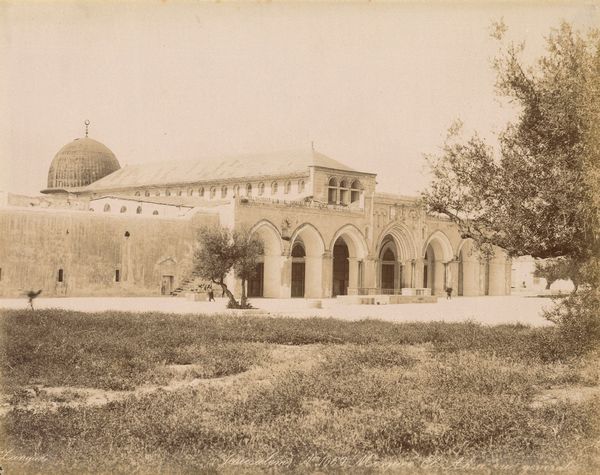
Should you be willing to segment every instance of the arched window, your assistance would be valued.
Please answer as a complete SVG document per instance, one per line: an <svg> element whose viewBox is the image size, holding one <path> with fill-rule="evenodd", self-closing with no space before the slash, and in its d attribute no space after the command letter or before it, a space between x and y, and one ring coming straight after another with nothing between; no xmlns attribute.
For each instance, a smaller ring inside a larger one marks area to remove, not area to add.
<svg viewBox="0 0 600 475"><path fill-rule="evenodd" d="M166 189L165 192L165 196L171 196L171 191L170 189Z"/></svg>
<svg viewBox="0 0 600 475"><path fill-rule="evenodd" d="M156 190L155 195L156 196L160 196L160 190Z"/></svg>
<svg viewBox="0 0 600 475"><path fill-rule="evenodd" d="M109 212L111 211L111 207L110 204L106 203L104 206L104 212Z"/></svg>
<svg viewBox="0 0 600 475"><path fill-rule="evenodd" d="M127 207L126 206L122 206L120 209L120 213L125 213L127 211Z"/></svg>
<svg viewBox="0 0 600 475"><path fill-rule="evenodd" d="M148 197L150 196L150 193L147 189L144 194L147 198Z"/></svg>
<svg viewBox="0 0 600 475"><path fill-rule="evenodd" d="M348 204L349 194L348 184L346 180L342 180L340 184L339 193L339 200L341 204Z"/></svg>
<svg viewBox="0 0 600 475"><path fill-rule="evenodd" d="M142 207L140 206L138 206L136 210L136 214L142 214Z"/></svg>
<svg viewBox="0 0 600 475"><path fill-rule="evenodd" d="M64 282L64 273L63 269L59 269L58 271L57 280L59 282Z"/></svg>
<svg viewBox="0 0 600 475"><path fill-rule="evenodd" d="M305 250L303 244L299 242L295 242L293 246L291 256L294 258L302 258L306 256Z"/></svg>
<svg viewBox="0 0 600 475"><path fill-rule="evenodd" d="M140 196L140 191L136 191L135 194L135 196Z"/></svg>
<svg viewBox="0 0 600 475"><path fill-rule="evenodd" d="M291 190L291 183L290 181L286 181L284 187L284 194L289 194Z"/></svg>
<svg viewBox="0 0 600 475"><path fill-rule="evenodd" d="M158 210L154 210L152 214L154 215L158 215L159 214Z"/></svg>
<svg viewBox="0 0 600 475"><path fill-rule="evenodd" d="M240 186L238 185L234 185L233 189L233 193L234 197L239 197L240 193Z"/></svg>
<svg viewBox="0 0 600 475"><path fill-rule="evenodd" d="M246 196L252 196L252 184L248 183L246 186Z"/></svg>
<svg viewBox="0 0 600 475"><path fill-rule="evenodd" d="M328 203L331 204L336 204L338 200L338 193L337 182L336 178L331 177L328 183Z"/></svg>
<svg viewBox="0 0 600 475"><path fill-rule="evenodd" d="M271 185L271 195L277 194L278 190L278 184L277 182L273 182Z"/></svg>
<svg viewBox="0 0 600 475"><path fill-rule="evenodd" d="M388 248L389 249L386 249L382 257L382 260L385 261L395 261L395 256L392 250Z"/></svg>
<svg viewBox="0 0 600 475"><path fill-rule="evenodd" d="M304 180L299 180L298 183L298 191L299 193L303 192L305 188L305 184Z"/></svg>
<svg viewBox="0 0 600 475"><path fill-rule="evenodd" d="M227 186L223 186L221 189L221 198L226 198L227 196L228 188Z"/></svg>
<svg viewBox="0 0 600 475"><path fill-rule="evenodd" d="M258 186L258 195L261 196L264 194L264 184L262 181Z"/></svg>
<svg viewBox="0 0 600 475"><path fill-rule="evenodd" d="M212 187L210 190L210 199L211 199L215 198L216 194L216 187Z"/></svg>
<svg viewBox="0 0 600 475"><path fill-rule="evenodd" d="M359 180L354 180L351 185L351 203L353 203L359 201L360 197L361 184L360 184Z"/></svg>
<svg viewBox="0 0 600 475"><path fill-rule="evenodd" d="M182 196L183 192L184 191L180 189L179 191L178 189L177 196Z"/></svg>
<svg viewBox="0 0 600 475"><path fill-rule="evenodd" d="M187 192L188 196L193 196L193 189L188 189L189 190Z"/></svg>
<svg viewBox="0 0 600 475"><path fill-rule="evenodd" d="M202 187L200 187L198 191L200 197L204 197L204 188Z"/></svg>

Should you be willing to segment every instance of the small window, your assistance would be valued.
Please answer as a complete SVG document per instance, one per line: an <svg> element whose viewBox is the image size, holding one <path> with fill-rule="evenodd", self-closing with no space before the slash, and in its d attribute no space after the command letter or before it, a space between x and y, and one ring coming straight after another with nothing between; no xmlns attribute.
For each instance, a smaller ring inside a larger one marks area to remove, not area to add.
<svg viewBox="0 0 600 475"><path fill-rule="evenodd" d="M277 182L273 182L271 185L271 193L272 195L277 194L278 190L278 184Z"/></svg>
<svg viewBox="0 0 600 475"><path fill-rule="evenodd" d="M171 196L171 191L170 189L166 189L165 192L165 196Z"/></svg>
<svg viewBox="0 0 600 475"><path fill-rule="evenodd" d="M158 210L154 210L152 214L154 215L158 215L159 214Z"/></svg>
<svg viewBox="0 0 600 475"><path fill-rule="evenodd" d="M63 269L59 269L58 272L57 281L61 283L64 282L64 273Z"/></svg>
<svg viewBox="0 0 600 475"><path fill-rule="evenodd" d="M252 186L249 182L246 186L246 196L252 196Z"/></svg>
<svg viewBox="0 0 600 475"><path fill-rule="evenodd" d="M233 189L234 198L235 197L239 197L240 193L240 187L239 185L235 185Z"/></svg>
<svg viewBox="0 0 600 475"><path fill-rule="evenodd" d="M136 191L135 194L135 196L140 196L140 191Z"/></svg>
<svg viewBox="0 0 600 475"><path fill-rule="evenodd" d="M198 191L200 197L204 197L204 188L202 187L200 187Z"/></svg>
<svg viewBox="0 0 600 475"><path fill-rule="evenodd" d="M188 189L189 190L187 192L188 196L193 196L193 189Z"/></svg>
<svg viewBox="0 0 600 475"><path fill-rule="evenodd" d="M120 213L126 213L127 209L127 207L126 206L122 206L120 210Z"/></svg>
<svg viewBox="0 0 600 475"><path fill-rule="evenodd" d="M111 211L111 207L109 203L105 204L103 209L105 213L106 212L110 212Z"/></svg>
<svg viewBox="0 0 600 475"><path fill-rule="evenodd" d="M259 196L262 196L264 193L264 183L260 182L258 186L258 192Z"/></svg>
<svg viewBox="0 0 600 475"><path fill-rule="evenodd" d="M284 186L284 192L285 194L289 194L291 189L291 182L289 181L287 181Z"/></svg>
<svg viewBox="0 0 600 475"><path fill-rule="evenodd" d="M178 190L177 195L178 196L182 196L183 192L182 190Z"/></svg>
<svg viewBox="0 0 600 475"><path fill-rule="evenodd" d="M147 198L148 197L150 196L150 191L146 190L144 194Z"/></svg>
<svg viewBox="0 0 600 475"><path fill-rule="evenodd" d="M227 186L223 186L221 189L221 198L226 198L227 196L228 189Z"/></svg>
<svg viewBox="0 0 600 475"><path fill-rule="evenodd" d="M303 192L305 188L305 184L304 180L300 180L298 183L298 191L299 193Z"/></svg>
<svg viewBox="0 0 600 475"><path fill-rule="evenodd" d="M136 214L142 214L142 207L140 206L138 206L136 210Z"/></svg>
<svg viewBox="0 0 600 475"><path fill-rule="evenodd" d="M120 271L121 270L117 269L115 271L115 282L120 282Z"/></svg>
<svg viewBox="0 0 600 475"><path fill-rule="evenodd" d="M216 195L216 187L212 187L210 190L210 199L213 199Z"/></svg>

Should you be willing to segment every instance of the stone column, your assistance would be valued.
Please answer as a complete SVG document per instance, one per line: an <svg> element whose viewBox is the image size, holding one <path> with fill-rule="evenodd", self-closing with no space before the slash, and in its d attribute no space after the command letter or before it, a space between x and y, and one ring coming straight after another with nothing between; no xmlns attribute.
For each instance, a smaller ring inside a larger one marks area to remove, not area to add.
<svg viewBox="0 0 600 475"><path fill-rule="evenodd" d="M447 286L453 288L453 295L458 295L458 289L459 285L458 281L459 277L459 263L456 259L448 263L448 271Z"/></svg>
<svg viewBox="0 0 600 475"><path fill-rule="evenodd" d="M414 287L417 288L422 288L423 286L424 270L424 260L421 258L419 258L415 260L414 267L415 270L414 275Z"/></svg>
<svg viewBox="0 0 600 475"><path fill-rule="evenodd" d="M348 295L357 295L360 284L359 281L359 258L352 258L348 257L349 270Z"/></svg>
<svg viewBox="0 0 600 475"><path fill-rule="evenodd" d="M377 260L372 257L368 257L364 260L363 269L363 288L373 289L378 288L378 269Z"/></svg>
<svg viewBox="0 0 600 475"><path fill-rule="evenodd" d="M332 298L332 290L333 268L333 257L331 251L325 251L322 256L322 269L321 273L322 283L322 297L327 298Z"/></svg>
<svg viewBox="0 0 600 475"><path fill-rule="evenodd" d="M281 284L280 291L280 298L291 298L291 277L292 263L292 259L290 255L281 255L281 273L280 280Z"/></svg>

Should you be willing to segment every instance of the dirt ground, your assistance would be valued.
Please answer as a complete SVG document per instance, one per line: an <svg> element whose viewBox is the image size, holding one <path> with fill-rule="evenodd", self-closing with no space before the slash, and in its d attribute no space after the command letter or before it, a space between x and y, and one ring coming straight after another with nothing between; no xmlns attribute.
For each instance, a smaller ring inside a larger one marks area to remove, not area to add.
<svg viewBox="0 0 600 475"><path fill-rule="evenodd" d="M447 300L441 297L437 303L404 304L388 305L343 305L332 299L251 299L251 303L258 309L256 313L267 314L276 317L331 317L349 321L364 319L376 319L395 322L422 321L438 321L457 322L469 320L491 325L511 323L520 323L533 326L551 325L542 315L542 310L552 305L552 300L548 298L514 295L515 296L457 297ZM192 301L182 297L83 297L79 298L37 298L34 303L36 308L58 308L92 312L112 310L123 311L156 311L182 314L189 313L243 313L226 309L226 300L217 298L217 302ZM27 308L27 298L20 299L0 299L0 308ZM314 308L316 304L320 304L321 308Z"/></svg>

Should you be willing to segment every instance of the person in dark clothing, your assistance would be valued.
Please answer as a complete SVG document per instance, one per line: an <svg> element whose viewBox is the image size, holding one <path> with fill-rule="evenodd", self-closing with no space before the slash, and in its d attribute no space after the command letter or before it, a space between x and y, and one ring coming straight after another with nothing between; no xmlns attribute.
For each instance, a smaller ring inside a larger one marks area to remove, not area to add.
<svg viewBox="0 0 600 475"><path fill-rule="evenodd" d="M451 287L447 287L446 290L447 295L447 299L451 299L453 289Z"/></svg>
<svg viewBox="0 0 600 475"><path fill-rule="evenodd" d="M211 287L208 291L208 300L209 302L212 301L214 302L215 300L214 296L214 292L212 288Z"/></svg>

